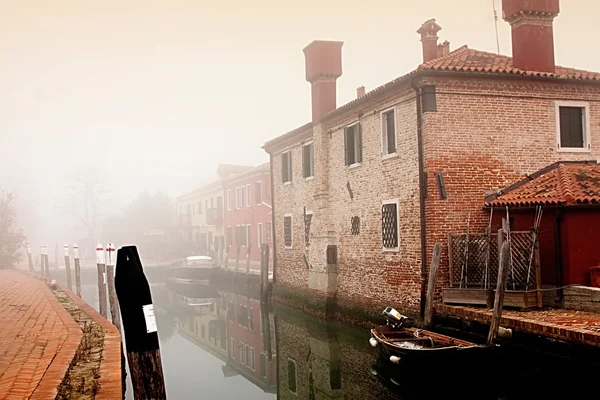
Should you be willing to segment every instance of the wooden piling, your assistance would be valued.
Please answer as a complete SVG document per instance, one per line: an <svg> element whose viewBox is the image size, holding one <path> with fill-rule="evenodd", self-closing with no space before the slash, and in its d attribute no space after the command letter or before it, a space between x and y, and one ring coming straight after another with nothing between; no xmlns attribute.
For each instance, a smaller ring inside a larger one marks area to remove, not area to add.
<svg viewBox="0 0 600 400"><path fill-rule="evenodd" d="M29 270L31 272L33 272L34 268L33 267L33 260L31 248L28 244L27 249L28 260Z"/></svg>
<svg viewBox="0 0 600 400"><path fill-rule="evenodd" d="M80 266L80 262L78 246L79 245L75 244L74 243L73 248L74 267L75 273L76 291L77 297L78 295L81 299L81 283Z"/></svg>
<svg viewBox="0 0 600 400"><path fill-rule="evenodd" d="M498 334L503 307L504 297L509 269L509 242L503 243L500 251L498 276L492 320L490 326L487 343L491 345L496 338Z"/></svg>
<svg viewBox="0 0 600 400"><path fill-rule="evenodd" d="M100 243L96 248L97 264L98 287L99 297L99 312L103 317L107 318L107 304L106 281L106 273L105 258L104 249Z"/></svg>
<svg viewBox="0 0 600 400"><path fill-rule="evenodd" d="M144 272L136 246L126 246L118 250L117 255L115 283L115 287L121 313L129 368L132 384L134 399L154 399L159 400L166 399L166 391L164 381L157 328L150 288Z"/></svg>
<svg viewBox="0 0 600 400"><path fill-rule="evenodd" d="M269 245L264 243L261 247L261 282L260 286L261 292L261 301L267 302L268 298L269 269Z"/></svg>
<svg viewBox="0 0 600 400"><path fill-rule="evenodd" d="M440 242L436 242L434 246L431 263L428 284L426 298L424 321L425 328L429 328L432 324L434 308L433 306L435 293L436 283L440 262L442 246Z"/></svg>
<svg viewBox="0 0 600 400"><path fill-rule="evenodd" d="M106 273L108 293L109 304L112 322L117 328L121 333L121 325L119 309L118 302L116 294L115 285L114 278L115 280L115 271L116 257L114 245L112 243L108 243L106 250Z"/></svg>
<svg viewBox="0 0 600 400"><path fill-rule="evenodd" d="M68 245L64 245L64 253L65 265L66 273L67 285L68 289L72 291L72 280L70 267L69 252L69 247Z"/></svg>

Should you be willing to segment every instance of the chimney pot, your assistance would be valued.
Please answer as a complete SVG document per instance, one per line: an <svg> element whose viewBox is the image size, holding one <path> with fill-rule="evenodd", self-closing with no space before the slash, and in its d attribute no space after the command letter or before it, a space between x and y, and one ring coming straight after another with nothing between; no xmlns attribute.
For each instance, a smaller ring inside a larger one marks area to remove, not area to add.
<svg viewBox="0 0 600 400"><path fill-rule="evenodd" d="M366 90L365 86L361 86L357 88L357 99L364 96L366 92Z"/></svg>
<svg viewBox="0 0 600 400"><path fill-rule="evenodd" d="M513 67L527 71L546 72L555 73L555 60L553 30L553 21L560 11L559 0L503 0L503 17L512 26L512 41Z"/></svg>
<svg viewBox="0 0 600 400"><path fill-rule="evenodd" d="M444 56L449 54L450 52L450 43L449 41L445 41L442 45L442 55Z"/></svg>
<svg viewBox="0 0 600 400"><path fill-rule="evenodd" d="M443 44L438 44L437 47L437 58L442 57L443 55Z"/></svg>
<svg viewBox="0 0 600 400"><path fill-rule="evenodd" d="M423 48L423 62L427 62L434 59L438 57L438 43L437 45L438 38L437 34L442 28L437 24L435 19L430 19L424 23L419 29L417 33L421 35L421 40Z"/></svg>
<svg viewBox="0 0 600 400"><path fill-rule="evenodd" d="M319 123L322 117L326 114L336 109L336 81L342 74L342 70L341 49L344 42L332 41L318 41L314 41L304 48L306 72L306 80L311 83L312 111L312 120L313 124Z"/></svg>

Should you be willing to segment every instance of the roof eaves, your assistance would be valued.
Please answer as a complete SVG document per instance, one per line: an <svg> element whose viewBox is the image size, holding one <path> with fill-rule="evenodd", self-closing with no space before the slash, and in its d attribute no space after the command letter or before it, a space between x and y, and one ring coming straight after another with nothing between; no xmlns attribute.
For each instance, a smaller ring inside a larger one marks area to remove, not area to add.
<svg viewBox="0 0 600 400"><path fill-rule="evenodd" d="M262 147L266 152L270 154L281 144L287 141L291 140L298 135L305 132L313 126L312 122L309 122L293 130L283 134L270 140L265 143Z"/></svg>

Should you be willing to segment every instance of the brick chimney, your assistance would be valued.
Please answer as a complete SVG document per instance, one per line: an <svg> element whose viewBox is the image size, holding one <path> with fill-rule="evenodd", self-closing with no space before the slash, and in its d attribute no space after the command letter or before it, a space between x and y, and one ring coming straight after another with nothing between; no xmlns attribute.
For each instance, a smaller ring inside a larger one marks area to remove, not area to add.
<svg viewBox="0 0 600 400"><path fill-rule="evenodd" d="M427 62L434 59L438 57L438 43L437 45L438 38L437 34L442 28L437 24L435 19L432 19L425 22L419 29L417 33L421 35L421 40L423 48L423 62Z"/></svg>
<svg viewBox="0 0 600 400"><path fill-rule="evenodd" d="M318 124L324 115L336 109L336 81L342 74L342 70L341 49L344 42L330 41L320 41L316 40L309 44L303 51L305 55L306 75L306 80L311 83L312 105L312 120L313 124Z"/></svg>
<svg viewBox="0 0 600 400"><path fill-rule="evenodd" d="M560 11L559 0L503 0L503 9L504 19L512 26L512 42L513 66L522 70L555 73L555 61L553 31L553 21Z"/></svg>
<svg viewBox="0 0 600 400"><path fill-rule="evenodd" d="M366 90L365 86L361 86L356 89L357 95L357 99L364 96L366 92Z"/></svg>

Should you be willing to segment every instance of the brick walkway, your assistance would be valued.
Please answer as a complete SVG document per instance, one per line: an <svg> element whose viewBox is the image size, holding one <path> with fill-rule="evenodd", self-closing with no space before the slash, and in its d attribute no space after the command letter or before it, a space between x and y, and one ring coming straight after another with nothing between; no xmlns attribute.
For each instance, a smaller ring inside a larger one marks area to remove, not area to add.
<svg viewBox="0 0 600 400"><path fill-rule="evenodd" d="M65 309L58 302L53 294L42 281L25 275L15 270L0 270L0 399L54 399L57 393L57 388L60 384L79 345L82 335L81 330Z"/></svg>
<svg viewBox="0 0 600 400"><path fill-rule="evenodd" d="M596 346L600 346L600 314L562 309L545 309L543 310L521 311L504 310L501 319L501 326L513 329L517 331L529 333L575 343ZM488 324L491 322L492 310L471 307L443 305L438 304L435 311L440 314Z"/></svg>

